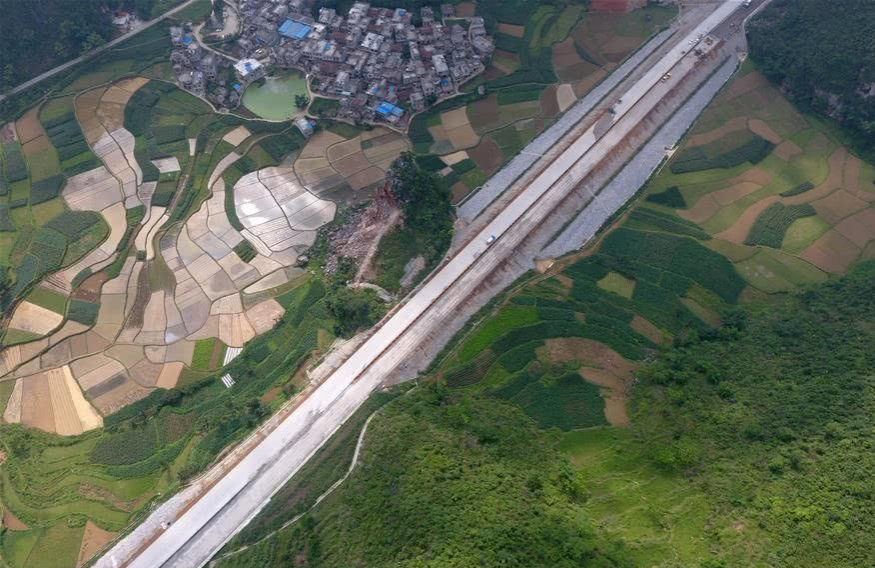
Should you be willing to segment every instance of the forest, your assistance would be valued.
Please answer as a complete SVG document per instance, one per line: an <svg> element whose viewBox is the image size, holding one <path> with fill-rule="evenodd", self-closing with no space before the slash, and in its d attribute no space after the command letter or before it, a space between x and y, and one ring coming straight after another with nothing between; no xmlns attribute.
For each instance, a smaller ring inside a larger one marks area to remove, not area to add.
<svg viewBox="0 0 875 568"><path fill-rule="evenodd" d="M632 423L637 442L660 467L681 473L707 495L714 513L749 527L766 541L752 547L756 565L810 567L875 566L875 512L871 474L875 467L875 431L871 428L875 409L875 354L871 347L875 338L875 264L869 261L844 278L832 280L787 297L758 312L750 313L735 309L724 317L725 324L719 333L684 346L674 346L641 373L632 403Z"/></svg>
<svg viewBox="0 0 875 568"><path fill-rule="evenodd" d="M804 109L835 118L855 135L859 145L871 152L875 149L875 4L869 0L843 0L839 2L825 2L821 0L775 0L748 26L748 38L751 55L769 79L781 86L795 103Z"/></svg>
<svg viewBox="0 0 875 568"><path fill-rule="evenodd" d="M130 10L143 20L151 18L157 3L159 10L179 2L172 0L0 0L0 12L3 20L0 26L0 52L3 56L0 68L0 93L103 44L111 39L114 31L112 21L113 12L118 9Z"/></svg>

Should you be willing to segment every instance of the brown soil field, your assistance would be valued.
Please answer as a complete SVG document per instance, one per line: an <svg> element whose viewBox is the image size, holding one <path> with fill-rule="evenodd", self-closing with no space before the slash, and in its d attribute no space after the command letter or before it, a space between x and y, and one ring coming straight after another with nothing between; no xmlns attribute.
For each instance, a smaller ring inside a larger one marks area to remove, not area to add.
<svg viewBox="0 0 875 568"><path fill-rule="evenodd" d="M868 242L875 238L875 209L867 208L848 217L835 226L836 230L855 244L860 247L864 247Z"/></svg>
<svg viewBox="0 0 875 568"><path fill-rule="evenodd" d="M750 119L748 122L748 127L752 132L774 144L780 144L784 139L779 135L765 122L759 119Z"/></svg>
<svg viewBox="0 0 875 568"><path fill-rule="evenodd" d="M168 389L175 387L178 381L184 366L183 362L171 362L163 365L163 368L159 376L155 385L156 387Z"/></svg>
<svg viewBox="0 0 875 568"><path fill-rule="evenodd" d="M13 142L17 140L17 134L15 131L15 127L14 122L10 122L3 124L0 128L0 142L7 143Z"/></svg>
<svg viewBox="0 0 875 568"><path fill-rule="evenodd" d="M453 184L450 189L451 195L451 200L454 205L458 203L470 192L469 188L462 182L460 181Z"/></svg>
<svg viewBox="0 0 875 568"><path fill-rule="evenodd" d="M325 157L325 153L328 147L344 141L344 138L328 130L321 130L313 135L309 140L299 155L299 159L306 158L320 158Z"/></svg>
<svg viewBox="0 0 875 568"><path fill-rule="evenodd" d="M795 143L789 140L784 140L773 150L773 154L779 158L788 161L797 155L802 153L802 149Z"/></svg>
<svg viewBox="0 0 875 568"><path fill-rule="evenodd" d="M599 342L592 340L580 338L555 338L546 340L544 348L545 355L551 362L558 363L574 361L587 365L603 369L617 376L623 377L630 376L638 366L625 359L614 350Z"/></svg>
<svg viewBox="0 0 875 568"><path fill-rule="evenodd" d="M12 328L27 331L40 335L45 335L60 325L64 318L64 316L30 302L24 301L18 305L8 325Z"/></svg>
<svg viewBox="0 0 875 568"><path fill-rule="evenodd" d="M147 270L142 270L138 272L138 277L136 283L136 294L133 300L132 306L125 325L125 329L136 328L141 328L143 325L145 312L152 294L149 286Z"/></svg>
<svg viewBox="0 0 875 568"><path fill-rule="evenodd" d="M577 99L575 95L573 86L566 83L558 86L557 91L557 103L559 111L563 112L575 103Z"/></svg>
<svg viewBox="0 0 875 568"><path fill-rule="evenodd" d="M817 132L813 138L805 145L805 149L813 153L821 154L835 147L831 140L821 132Z"/></svg>
<svg viewBox="0 0 875 568"><path fill-rule="evenodd" d="M228 132L222 139L223 141L227 142L233 146L238 146L252 134L246 127L241 125Z"/></svg>
<svg viewBox="0 0 875 568"><path fill-rule="evenodd" d="M752 72L731 82L730 86L723 92L719 98L719 102L729 101L747 93L760 88L769 86L768 80L763 75L758 72Z"/></svg>
<svg viewBox="0 0 875 568"><path fill-rule="evenodd" d="M63 369L53 369L46 372L55 424L54 431L60 435L77 435L83 431L77 410L66 384Z"/></svg>
<svg viewBox="0 0 875 568"><path fill-rule="evenodd" d="M590 9L594 11L606 12L625 13L628 9L627 0L591 0Z"/></svg>
<svg viewBox="0 0 875 568"><path fill-rule="evenodd" d="M90 519L86 523L76 566L81 566L94 555L101 550L101 548L113 539L117 533L106 531L97 526Z"/></svg>
<svg viewBox="0 0 875 568"><path fill-rule="evenodd" d="M502 156L499 148L491 138L484 138L478 145L468 150L468 154L478 167L488 175L490 175L502 164Z"/></svg>
<svg viewBox="0 0 875 568"><path fill-rule="evenodd" d="M789 204L796 204L810 202L827 196L842 186L842 169L848 154L844 147L839 147L830 156L828 162L829 173L824 181L813 189L797 195L786 198L785 202Z"/></svg>
<svg viewBox="0 0 875 568"><path fill-rule="evenodd" d="M361 151L359 151L332 162L332 165L337 171L339 173L345 177L351 176L369 167L370 163Z"/></svg>
<svg viewBox="0 0 875 568"><path fill-rule="evenodd" d="M569 38L559 43L553 45L553 62L557 75L561 81L573 82L582 80L588 78L602 69L592 63L581 58L576 49L573 38Z"/></svg>
<svg viewBox="0 0 875 568"><path fill-rule="evenodd" d="M450 130L465 125L469 123L465 107L461 107L453 110L440 113L441 121L445 129Z"/></svg>
<svg viewBox="0 0 875 568"><path fill-rule="evenodd" d="M478 143L479 137L470 124L467 123L456 128L446 130L447 136L450 141L456 149L461 149L470 147Z"/></svg>
<svg viewBox="0 0 875 568"><path fill-rule="evenodd" d="M811 245L800 253L799 257L810 262L825 271L833 273L844 273L854 261L860 253L860 248L836 230L830 230Z"/></svg>
<svg viewBox="0 0 875 568"><path fill-rule="evenodd" d="M476 3L468 1L466 2L461 2L455 6L455 12L457 16L462 17L474 17L476 12Z"/></svg>
<svg viewBox="0 0 875 568"><path fill-rule="evenodd" d="M22 424L48 432L55 433L55 420L48 380L46 373L39 373L23 379L21 414L20 420Z"/></svg>
<svg viewBox="0 0 875 568"><path fill-rule="evenodd" d="M501 33L515 37L520 38L524 37L525 33L525 26L505 23L497 23L497 31Z"/></svg>
<svg viewBox="0 0 875 568"><path fill-rule="evenodd" d="M711 195L715 200L723 206L730 204L762 188L763 185L748 181L744 181L716 191L712 192Z"/></svg>
<svg viewBox="0 0 875 568"><path fill-rule="evenodd" d="M498 125L499 119L499 108L496 97L494 94L468 105L468 116L471 125L477 133L481 133L485 130L493 128Z"/></svg>
<svg viewBox="0 0 875 568"><path fill-rule="evenodd" d="M385 172L377 167L372 166L347 178L347 182L353 190L358 191L367 187L375 183L381 182L385 177Z"/></svg>
<svg viewBox="0 0 875 568"><path fill-rule="evenodd" d="M352 139L337 143L330 146L327 150L325 155L328 157L329 161L333 163L343 158L361 151L360 139L357 137Z"/></svg>
<svg viewBox="0 0 875 568"><path fill-rule="evenodd" d="M15 126L20 143L24 144L39 137L46 135L38 119L39 105L33 107L24 114L16 121Z"/></svg>
<svg viewBox="0 0 875 568"><path fill-rule="evenodd" d="M557 85L551 85L541 93L540 99L541 113L543 116L552 118L559 114L560 110L557 94Z"/></svg>
<svg viewBox="0 0 875 568"><path fill-rule="evenodd" d="M667 343L668 339L667 335L648 320L636 314L631 321L630 326L632 329L658 345Z"/></svg>
<svg viewBox="0 0 875 568"><path fill-rule="evenodd" d="M720 203L710 194L706 194L699 199L693 206L688 209L677 211L677 214L684 219L698 223L702 223L717 213L721 207Z"/></svg>
<svg viewBox="0 0 875 568"><path fill-rule="evenodd" d="M608 41L603 44L602 49L605 58L610 62L615 64L621 62L625 57L639 46L641 42L641 38L628 36L613 36Z"/></svg>
<svg viewBox="0 0 875 568"><path fill-rule="evenodd" d="M105 416L114 412L147 396L152 390L140 386L126 376L120 375L117 384L107 385L113 387L107 392L93 398L92 402L97 409ZM113 378L106 382L114 381Z"/></svg>
<svg viewBox="0 0 875 568"><path fill-rule="evenodd" d="M843 188L850 193L863 200L869 202L875 201L875 191L865 189L864 185L869 187L875 189L875 180L865 180L861 184L861 170L863 163L860 159L853 155L849 155L844 165L843 176Z"/></svg>
<svg viewBox="0 0 875 568"><path fill-rule="evenodd" d="M137 76L119 80L116 84L116 86L122 89L127 91L132 94L137 90L146 84L149 80L147 77Z"/></svg>
<svg viewBox="0 0 875 568"><path fill-rule="evenodd" d="M737 244L743 244L756 220L763 211L770 205L780 200L779 196L769 196L755 203L743 212L735 222L727 229L715 235L715 237Z"/></svg>
<svg viewBox="0 0 875 568"><path fill-rule="evenodd" d="M53 147L47 136L39 136L30 140L22 146L22 151L28 158L32 158L37 154Z"/></svg>
<svg viewBox="0 0 875 568"><path fill-rule="evenodd" d="M704 145L719 139L730 133L747 128L747 118L743 116L738 116L729 120L719 127L703 132L691 135L684 146L688 147L692 147Z"/></svg>
<svg viewBox="0 0 875 568"><path fill-rule="evenodd" d="M630 423L626 408L626 404L628 400L628 388L632 378L624 379L604 370L586 367L579 370L580 376L589 383L601 387L600 392L605 404L604 410L605 418L610 425L616 427L627 427Z"/></svg>
<svg viewBox="0 0 875 568"><path fill-rule="evenodd" d="M856 197L847 191L840 189L819 200L811 202L818 214L822 218L831 225L836 225L842 220L856 212L868 208L868 203Z"/></svg>
<svg viewBox="0 0 875 568"><path fill-rule="evenodd" d="M17 531L28 530L30 527L17 518L12 512L7 509L4 509L2 517L2 526L12 531Z"/></svg>

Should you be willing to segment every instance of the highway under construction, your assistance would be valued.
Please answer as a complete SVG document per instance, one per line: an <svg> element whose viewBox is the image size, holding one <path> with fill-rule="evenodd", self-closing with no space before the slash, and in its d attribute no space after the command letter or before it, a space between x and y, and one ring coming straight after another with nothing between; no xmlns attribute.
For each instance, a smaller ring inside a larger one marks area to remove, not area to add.
<svg viewBox="0 0 875 568"><path fill-rule="evenodd" d="M160 506L140 525L119 541L96 562L97 567L197 567L205 565L227 541L261 510L273 494L309 459L376 389L387 383L415 376L464 322L465 317L531 266L531 261L570 222L601 202L594 199L669 119L719 69L736 64L743 41L741 21L750 11L741 0L695 4L637 64L622 67L622 76L547 148L542 147L518 175L505 175L507 183L488 198L480 198L480 210L469 214L447 259L380 322L365 339L316 376L309 387L213 467L207 474ZM604 211L593 223L602 223L612 211ZM614 200L612 207L620 207L629 196Z"/></svg>

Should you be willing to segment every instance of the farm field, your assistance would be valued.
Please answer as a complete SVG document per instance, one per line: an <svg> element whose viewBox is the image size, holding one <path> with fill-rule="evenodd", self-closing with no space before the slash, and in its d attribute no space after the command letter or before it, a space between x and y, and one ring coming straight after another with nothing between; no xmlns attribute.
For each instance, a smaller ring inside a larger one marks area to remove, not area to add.
<svg viewBox="0 0 875 568"><path fill-rule="evenodd" d="M224 450L307 384L302 369L332 345L336 331L324 279L295 266L299 255L313 244L318 230L333 219L337 210L361 203L381 184L391 163L409 147L403 136L382 128L365 130L329 121L308 141L289 123L270 123L214 113L206 103L140 70L133 62L114 59L82 73L1 130L0 263L11 287L4 299L4 326L0 342L0 486L4 532L0 536L0 564L13 568L70 567L84 563L156 503L206 467ZM232 389L219 379L233 376Z"/></svg>
<svg viewBox="0 0 875 568"><path fill-rule="evenodd" d="M478 9L499 11L495 33L496 49L492 63L483 76L472 81L465 89L465 94L443 102L412 119L409 135L414 151L419 154L441 156L444 163L434 162L434 169L451 192L454 202L458 202L479 186L537 135L550 126L557 117L594 86L628 55L669 22L676 14L676 9L650 6L625 14L585 11L579 6L525 5L519 13L481 3ZM460 152L465 151L478 171L460 172L450 162ZM477 89L481 85L487 90L480 96ZM524 19L520 14L530 12Z"/></svg>
<svg viewBox="0 0 875 568"><path fill-rule="evenodd" d="M448 514L436 486L451 478L453 496L476 495L475 483L488 483L496 465L483 466L473 486L459 460L490 447L496 456L518 456L547 447L561 452L584 489L579 502L604 551L617 551L629 566L850 566L871 561L871 519L867 497L839 490L869 466L871 401L859 395L872 387L861 358L869 359L873 263L866 262L875 234L870 218L875 187L863 182L872 170L815 121L798 112L748 63L709 107L662 170L591 248L559 260L543 273L531 273L474 317L435 364L432 377L386 407L369 425L361 467L337 491L292 526L270 535L267 529L303 510L299 505L281 513L277 507L229 550L267 536L266 540L219 563L220 567L279 566L287 555L337 565L344 560L386 554L386 538L369 539L370 535L403 531L424 550L439 554L451 542L459 559L465 538L442 530L444 518L465 516L480 499L464 500ZM518 436L504 435L491 417L494 410L508 417L520 413L545 436L517 454L507 448ZM440 157L419 156L423 168L461 170L474 153L469 147ZM436 406L469 434L468 440L443 448L444 431L430 417ZM425 422L436 455L418 450L415 428ZM419 501L407 503L406 481L428 479L430 490L410 489ZM296 477L284 491L302 490L312 480ZM409 451L417 455L416 463L395 471ZM449 476L422 473L439 462ZM415 408L416 419L407 421L405 410ZM502 504L517 502L502 494Z"/></svg>

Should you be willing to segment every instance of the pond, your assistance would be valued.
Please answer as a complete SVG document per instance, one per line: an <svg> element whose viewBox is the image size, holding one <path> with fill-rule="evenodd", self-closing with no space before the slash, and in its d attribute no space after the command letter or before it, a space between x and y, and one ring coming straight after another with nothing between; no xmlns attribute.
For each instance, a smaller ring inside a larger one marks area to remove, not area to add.
<svg viewBox="0 0 875 568"><path fill-rule="evenodd" d="M243 105L259 117L271 120L285 120L299 113L299 109L295 105L295 95L307 95L306 79L301 73L293 71L283 73L273 77L267 77L263 84L254 83L246 88L242 101Z"/></svg>

